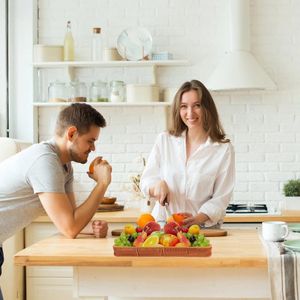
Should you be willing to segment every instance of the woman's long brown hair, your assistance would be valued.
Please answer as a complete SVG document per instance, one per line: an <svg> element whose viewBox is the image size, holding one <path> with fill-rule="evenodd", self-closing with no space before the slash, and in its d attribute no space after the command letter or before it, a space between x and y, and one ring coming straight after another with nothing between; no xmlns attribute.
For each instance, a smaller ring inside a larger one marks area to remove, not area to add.
<svg viewBox="0 0 300 300"><path fill-rule="evenodd" d="M191 80L193 81L183 83L177 92L174 99L172 106L171 127L170 125L169 131L170 135L179 136L187 129L187 127L182 120L180 114L180 107L183 93L193 90L197 92L199 99L201 103L201 108L203 112L203 128L210 138L215 142L226 143L230 141L230 140L226 138L226 135L222 126L220 122L216 106L210 93L204 85L200 81L196 80Z"/></svg>

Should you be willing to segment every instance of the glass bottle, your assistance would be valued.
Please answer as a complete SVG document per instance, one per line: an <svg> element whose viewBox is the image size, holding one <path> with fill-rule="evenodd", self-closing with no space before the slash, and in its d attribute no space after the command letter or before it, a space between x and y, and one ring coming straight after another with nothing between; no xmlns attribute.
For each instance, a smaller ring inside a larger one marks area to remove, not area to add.
<svg viewBox="0 0 300 300"><path fill-rule="evenodd" d="M73 61L74 59L74 41L71 30L71 23L69 20L67 23L67 28L64 41L64 61Z"/></svg>
<svg viewBox="0 0 300 300"><path fill-rule="evenodd" d="M87 88L85 82L73 81L71 82L70 83L70 92L69 90L70 96L69 101L72 102L86 102L87 94Z"/></svg>
<svg viewBox="0 0 300 300"><path fill-rule="evenodd" d="M103 59L102 54L102 43L101 28L97 27L93 28L92 42L91 49L91 59L94 61L100 61Z"/></svg>
<svg viewBox="0 0 300 300"><path fill-rule="evenodd" d="M66 102L67 100L67 94L66 85L64 82L56 81L51 83L50 82L48 89L48 101L51 102Z"/></svg>
<svg viewBox="0 0 300 300"><path fill-rule="evenodd" d="M107 82L97 81L96 82L92 82L92 83L89 90L89 101L94 102L108 102L107 91Z"/></svg>
<svg viewBox="0 0 300 300"><path fill-rule="evenodd" d="M110 84L110 101L113 102L121 102L125 101L125 83L122 81L111 81Z"/></svg>

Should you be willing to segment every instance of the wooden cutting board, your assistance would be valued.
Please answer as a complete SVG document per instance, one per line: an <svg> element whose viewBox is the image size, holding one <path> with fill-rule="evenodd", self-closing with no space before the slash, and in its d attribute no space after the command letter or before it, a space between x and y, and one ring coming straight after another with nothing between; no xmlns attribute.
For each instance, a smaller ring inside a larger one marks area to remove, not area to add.
<svg viewBox="0 0 300 300"><path fill-rule="evenodd" d="M218 229L203 229L202 228L201 233L205 235L204 236L208 237L212 237L227 236L227 232L226 230ZM123 230L124 229L116 229L111 231L112 235L113 236L119 236Z"/></svg>
<svg viewBox="0 0 300 300"><path fill-rule="evenodd" d="M100 212L108 212L119 211L124 210L124 205L120 205L115 203L116 204L99 204L97 211Z"/></svg>

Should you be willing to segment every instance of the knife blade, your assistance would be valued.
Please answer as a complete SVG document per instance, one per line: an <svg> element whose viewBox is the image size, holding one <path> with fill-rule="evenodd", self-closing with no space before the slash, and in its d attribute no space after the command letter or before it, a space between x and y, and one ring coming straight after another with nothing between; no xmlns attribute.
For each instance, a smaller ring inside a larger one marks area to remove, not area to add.
<svg viewBox="0 0 300 300"><path fill-rule="evenodd" d="M172 215L170 211L169 204L168 202L165 202L164 207L165 207L166 219L169 219Z"/></svg>
<svg viewBox="0 0 300 300"><path fill-rule="evenodd" d="M165 219L163 220L159 220L158 222L161 226L161 228L162 226L163 228L166 223L166 221L171 215L169 208L169 203L167 202L167 198L165 198L163 202L164 203L160 205L163 207L164 207L165 213Z"/></svg>

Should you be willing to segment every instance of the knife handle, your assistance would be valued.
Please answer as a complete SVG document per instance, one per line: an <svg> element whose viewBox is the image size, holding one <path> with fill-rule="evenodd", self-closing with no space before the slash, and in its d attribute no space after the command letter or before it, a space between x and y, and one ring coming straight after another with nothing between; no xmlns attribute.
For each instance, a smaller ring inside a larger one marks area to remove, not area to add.
<svg viewBox="0 0 300 300"><path fill-rule="evenodd" d="M167 198L166 196L163 202L163 206L168 206L169 204L167 200Z"/></svg>

